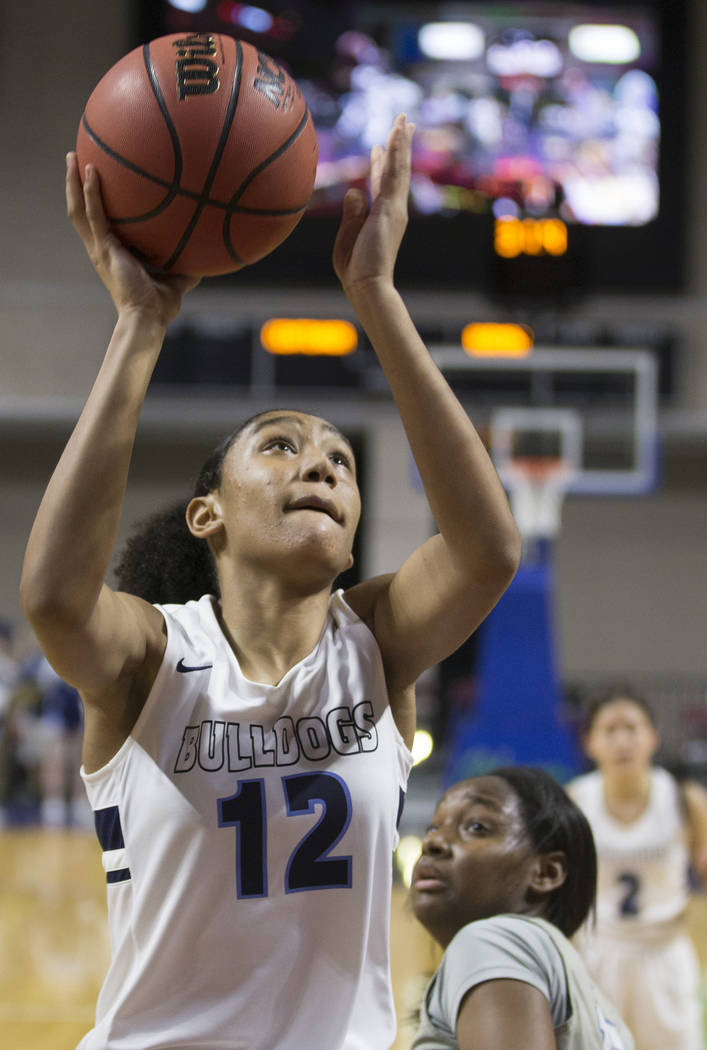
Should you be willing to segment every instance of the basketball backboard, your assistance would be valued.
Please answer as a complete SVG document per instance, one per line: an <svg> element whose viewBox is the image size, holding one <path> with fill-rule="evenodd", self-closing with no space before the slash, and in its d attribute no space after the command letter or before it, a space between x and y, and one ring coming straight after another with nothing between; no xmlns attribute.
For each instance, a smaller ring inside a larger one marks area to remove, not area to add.
<svg viewBox="0 0 707 1050"><path fill-rule="evenodd" d="M651 351L601 348L537 348L525 358L470 357L459 347L431 346L432 355L479 428L488 434L488 446L501 477L515 458L561 459L567 466L566 492L598 495L640 495L651 491L657 484L657 363Z"/></svg>

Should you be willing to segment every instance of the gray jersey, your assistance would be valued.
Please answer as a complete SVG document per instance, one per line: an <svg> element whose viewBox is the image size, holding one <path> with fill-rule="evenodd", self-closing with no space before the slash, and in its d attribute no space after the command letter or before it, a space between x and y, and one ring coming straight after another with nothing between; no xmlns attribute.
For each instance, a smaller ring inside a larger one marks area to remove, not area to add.
<svg viewBox="0 0 707 1050"><path fill-rule="evenodd" d="M422 1006L420 1026L411 1050L458 1050L456 1027L459 1010L466 994L479 984L494 979L518 980L536 987L548 1000L558 1050L633 1050L633 1039L615 1009L593 983L582 960L565 936L553 925L543 920L516 915L502 915L468 924L459 931L446 949L439 968L428 985Z"/></svg>

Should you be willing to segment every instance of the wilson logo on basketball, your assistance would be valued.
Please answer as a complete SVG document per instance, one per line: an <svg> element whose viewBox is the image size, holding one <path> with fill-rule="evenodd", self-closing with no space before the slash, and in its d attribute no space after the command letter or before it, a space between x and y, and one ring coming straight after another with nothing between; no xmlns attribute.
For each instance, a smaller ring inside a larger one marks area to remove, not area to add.
<svg viewBox="0 0 707 1050"><path fill-rule="evenodd" d="M184 100L190 96L212 94L218 91L220 84L218 76L220 66L208 56L216 55L216 49L213 37L207 34L194 34L173 41L177 56L175 67L179 101Z"/></svg>
<svg viewBox="0 0 707 1050"><path fill-rule="evenodd" d="M133 49L105 73L87 100L77 135L77 153L82 177L87 163L94 164L100 175L104 204L113 230L133 252L165 271L203 276L233 272L262 258L281 244L301 219L312 193L317 163L317 137L306 102L289 73L250 43L219 33L179 33L161 37Z"/></svg>
<svg viewBox="0 0 707 1050"><path fill-rule="evenodd" d="M298 90L292 81L287 79L285 73L275 62L262 52L258 52L258 63L256 76L253 81L253 88L265 96L277 110L282 106L284 112L289 109Z"/></svg>

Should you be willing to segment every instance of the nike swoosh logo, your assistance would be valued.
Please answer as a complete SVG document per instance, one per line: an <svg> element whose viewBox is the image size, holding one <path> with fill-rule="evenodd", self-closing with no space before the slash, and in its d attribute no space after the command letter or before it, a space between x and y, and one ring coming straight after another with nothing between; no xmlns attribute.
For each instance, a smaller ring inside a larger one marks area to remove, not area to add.
<svg viewBox="0 0 707 1050"><path fill-rule="evenodd" d="M193 666L187 665L184 662L183 658L181 658L176 666L176 670L180 673L188 673L194 671L198 671L212 668L213 664L209 664Z"/></svg>

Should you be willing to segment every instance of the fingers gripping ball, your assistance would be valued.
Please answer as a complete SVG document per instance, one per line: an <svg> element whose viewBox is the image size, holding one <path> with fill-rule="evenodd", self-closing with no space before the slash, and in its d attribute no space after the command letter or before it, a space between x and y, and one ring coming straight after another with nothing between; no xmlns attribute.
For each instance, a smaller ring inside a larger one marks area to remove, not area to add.
<svg viewBox="0 0 707 1050"><path fill-rule="evenodd" d="M98 170L106 214L118 237L148 265L170 272L209 276L232 272L267 255L289 235L302 216L312 192L317 162L317 140L311 116L296 82L272 59L248 43L222 35L199 34L163 36L128 53L105 74L87 101L78 132L77 153L82 179L87 161Z"/></svg>

